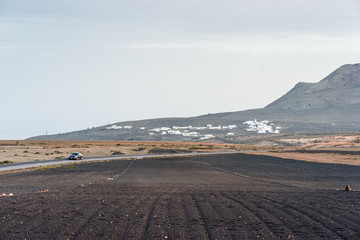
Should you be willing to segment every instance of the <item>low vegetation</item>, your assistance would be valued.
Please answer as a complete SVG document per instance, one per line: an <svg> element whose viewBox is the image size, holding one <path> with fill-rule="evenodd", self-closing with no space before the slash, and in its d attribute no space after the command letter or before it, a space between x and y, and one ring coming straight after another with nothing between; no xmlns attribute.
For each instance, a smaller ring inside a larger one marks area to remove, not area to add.
<svg viewBox="0 0 360 240"><path fill-rule="evenodd" d="M73 169L77 167L74 165L68 165L63 168L68 169Z"/></svg>
<svg viewBox="0 0 360 240"><path fill-rule="evenodd" d="M133 151L142 151L146 149L142 147L138 147L140 148L135 148L131 150Z"/></svg>
<svg viewBox="0 0 360 240"><path fill-rule="evenodd" d="M0 161L0 164L4 164L13 163L12 161L8 160L3 160L5 161Z"/></svg>
<svg viewBox="0 0 360 240"><path fill-rule="evenodd" d="M188 150L210 150L214 148L213 146L192 146L188 148L190 149Z"/></svg>
<svg viewBox="0 0 360 240"><path fill-rule="evenodd" d="M212 143L176 142L158 142L154 141L150 142L142 141L66 141L48 140L46 143L46 148L43 148L45 142L40 140L24 140L20 141L10 140L0 140L0 150L3 159L9 160L15 162L38 161L56 159L62 159L66 158L73 152L79 152L83 153L85 158L112 155L131 155L135 153L140 154L147 154L154 149L155 152L180 153L196 151L226 151L241 150L249 148L253 148L253 146L227 143L226 144ZM264 147L256 147L259 148L264 149Z"/></svg>

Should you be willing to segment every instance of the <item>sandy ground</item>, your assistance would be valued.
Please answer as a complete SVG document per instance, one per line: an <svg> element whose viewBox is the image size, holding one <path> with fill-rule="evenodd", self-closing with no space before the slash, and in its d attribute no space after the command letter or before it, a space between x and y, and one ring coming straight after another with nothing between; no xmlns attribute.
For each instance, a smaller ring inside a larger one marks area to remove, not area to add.
<svg viewBox="0 0 360 240"><path fill-rule="evenodd" d="M154 149L168 149L178 151L223 151L256 149L261 147L243 145L208 143L192 143L156 142L138 142L116 141L39 141L29 140L17 141L0 141L0 162L4 161L19 162L37 161L55 159L61 159L66 158L73 152L79 152L83 153L84 157L91 157L115 155L120 153L128 155L135 155L148 154L149 150Z"/></svg>
<svg viewBox="0 0 360 240"><path fill-rule="evenodd" d="M67 158L73 152L82 152L85 157L108 156L121 153L128 155L135 155L148 154L151 149L165 149L179 151L220 151L243 150L270 150L267 152L255 152L250 154L264 155L312 162L341 164L354 165L360 165L360 156L356 154L346 154L336 153L336 151L360 151L360 135L351 135L343 136L336 135L332 136L287 139L287 138L279 140L288 143L302 144L297 148L291 147L287 148L230 144L204 143L189 143L167 142L137 142L115 141L37 141L31 140L15 141L0 141L0 163L4 161L17 162L36 161ZM329 150L334 152L328 153L308 153L292 152L295 150Z"/></svg>
<svg viewBox="0 0 360 240"><path fill-rule="evenodd" d="M263 153L249 153L251 154L264 155L283 158L314 162L324 163L343 164L360 166L360 158L359 154L345 154L341 153L342 151L355 152L360 152L360 135L352 135L350 136L330 136L314 138L306 138L286 139L282 139L281 141L290 143L294 143L301 144L301 146L297 148L285 149L282 151L271 151ZM332 153L307 153L313 150L327 150ZM309 151L304 153L298 152L291 152L294 150L304 150ZM338 151L340 153L335 153Z"/></svg>
<svg viewBox="0 0 360 240"><path fill-rule="evenodd" d="M342 164L360 166L360 156L358 155L353 155L329 153L307 153L287 152L254 152L249 154L259 155L263 155L277 157L288 159L292 159L311 162L325 163Z"/></svg>
<svg viewBox="0 0 360 240"><path fill-rule="evenodd" d="M0 175L0 192L7 194L0 198L1 207L0 212L0 239L206 239L360 239L360 192L356 190L360 188L360 167L343 165L320 164L262 156L238 154L224 155L127 160L117 160L104 162L88 163ZM345 185L350 185L356 191L346 192L342 190Z"/></svg>
<svg viewBox="0 0 360 240"><path fill-rule="evenodd" d="M331 149L338 148L351 149L355 149L360 150L360 135L356 134L358 135L349 135L345 136L341 135L328 136L312 138L311 137L305 138L294 138L290 139L286 138L281 139L280 141L290 143L296 144L300 144L302 148L313 149Z"/></svg>

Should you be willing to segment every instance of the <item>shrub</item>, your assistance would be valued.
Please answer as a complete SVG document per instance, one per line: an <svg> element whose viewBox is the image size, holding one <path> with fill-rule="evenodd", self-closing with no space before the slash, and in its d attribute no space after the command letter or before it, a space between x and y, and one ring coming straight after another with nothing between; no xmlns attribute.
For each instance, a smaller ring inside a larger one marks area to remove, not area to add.
<svg viewBox="0 0 360 240"><path fill-rule="evenodd" d="M111 154L113 155L123 155L124 153L117 151L116 151Z"/></svg>
<svg viewBox="0 0 360 240"><path fill-rule="evenodd" d="M8 160L3 160L5 161L0 161L0 165L1 164L14 163L12 161Z"/></svg>
<svg viewBox="0 0 360 240"><path fill-rule="evenodd" d="M132 151L142 151L146 149L142 147L138 148L132 149Z"/></svg>
<svg viewBox="0 0 360 240"><path fill-rule="evenodd" d="M70 166L66 166L63 168L68 169L73 169L77 167L74 165L68 165Z"/></svg>
<svg viewBox="0 0 360 240"><path fill-rule="evenodd" d="M201 145L197 146L193 146L189 147L189 150L202 150L211 149L214 147L210 146L206 147L206 146L201 147Z"/></svg>

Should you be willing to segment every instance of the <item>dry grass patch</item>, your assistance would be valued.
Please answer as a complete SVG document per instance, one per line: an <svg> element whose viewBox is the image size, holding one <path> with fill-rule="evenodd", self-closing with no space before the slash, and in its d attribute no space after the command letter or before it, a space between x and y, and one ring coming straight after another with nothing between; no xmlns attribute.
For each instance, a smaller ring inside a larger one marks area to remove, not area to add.
<svg viewBox="0 0 360 240"><path fill-rule="evenodd" d="M152 149L164 149L173 150L177 152L194 151L228 151L260 149L270 149L268 147L234 144L205 143L183 142L151 142L129 141L69 141L51 140L47 141L41 140L8 140L10 141L2 140L0 142L0 160L9 160L15 162L38 161L53 159L61 159L66 158L73 152L82 152L85 157L92 157L109 156L116 152L122 153L126 155L132 155L147 154Z"/></svg>

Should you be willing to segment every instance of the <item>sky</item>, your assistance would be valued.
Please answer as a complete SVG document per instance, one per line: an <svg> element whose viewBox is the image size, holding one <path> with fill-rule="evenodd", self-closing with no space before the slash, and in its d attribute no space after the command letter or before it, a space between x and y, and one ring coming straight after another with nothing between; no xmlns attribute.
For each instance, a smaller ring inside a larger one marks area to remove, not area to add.
<svg viewBox="0 0 360 240"><path fill-rule="evenodd" d="M168 117L188 117L212 113L236 111L264 107L290 90L297 82L318 82L341 65L360 62L360 0L150 0L0 0L0 139L22 139L37 135L62 133L124 121Z"/></svg>

